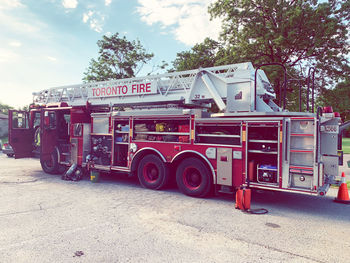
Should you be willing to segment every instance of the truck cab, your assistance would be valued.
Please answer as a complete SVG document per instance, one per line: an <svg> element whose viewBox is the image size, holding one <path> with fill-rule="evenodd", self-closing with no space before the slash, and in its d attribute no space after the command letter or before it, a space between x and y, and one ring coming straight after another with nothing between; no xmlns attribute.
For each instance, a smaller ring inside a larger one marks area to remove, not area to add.
<svg viewBox="0 0 350 263"><path fill-rule="evenodd" d="M78 107L74 108L70 107L65 103L58 103L45 106L35 107L28 112L24 111L12 110L9 111L9 141L15 153L15 158L39 157L42 168L46 173L55 174L64 172L73 162L78 161L82 164L82 158L76 158L80 153L74 150L78 147L79 138L83 138L84 128L85 134L89 134L89 130L90 116L84 108Z"/></svg>

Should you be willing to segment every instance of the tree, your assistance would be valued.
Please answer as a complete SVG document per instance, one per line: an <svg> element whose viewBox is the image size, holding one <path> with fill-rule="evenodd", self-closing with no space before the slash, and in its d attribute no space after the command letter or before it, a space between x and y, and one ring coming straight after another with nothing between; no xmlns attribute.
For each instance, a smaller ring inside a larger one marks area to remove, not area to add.
<svg viewBox="0 0 350 263"><path fill-rule="evenodd" d="M0 113L6 114L6 115L8 114L8 110L13 109L13 107L6 104L0 103Z"/></svg>
<svg viewBox="0 0 350 263"><path fill-rule="evenodd" d="M319 98L319 103L323 106L332 106L332 107L335 112L339 112L342 119L342 121L350 121L350 78L348 77L345 81L340 83L333 89L326 89L322 90L321 95ZM350 128L348 129L347 130L347 137L350 137Z"/></svg>
<svg viewBox="0 0 350 263"><path fill-rule="evenodd" d="M84 74L83 80L88 82L93 81L103 81L123 78L134 77L139 72L143 65L151 59L154 55L151 53L147 53L141 44L139 40L135 41L130 41L125 38L127 37L120 37L118 33L113 34L115 35L109 36L104 35L102 39L97 41L97 44L99 48L99 55L97 59L91 59L89 66Z"/></svg>
<svg viewBox="0 0 350 263"><path fill-rule="evenodd" d="M319 2L315 0L218 0L209 7L209 12L213 18L221 18L223 22L220 42L210 45L211 41L207 40L193 47L191 51L178 53L176 59L173 63L175 70L189 69L203 65L219 65L251 61L255 66L265 63L277 62L283 64L288 70L289 78L298 79L306 79L308 68L312 66L316 68L316 76L315 80L317 92L323 87L331 87L336 82L341 81L350 73L349 60L349 45L348 32L350 17L350 6L349 1L331 0L327 2ZM263 67L273 85L278 99L282 98L279 90L283 80L282 68L274 67ZM298 86L295 81L287 91L287 102L294 110L299 107L294 105L298 97ZM302 81L304 87L307 81ZM206 52L207 56L202 55Z"/></svg>
<svg viewBox="0 0 350 263"><path fill-rule="evenodd" d="M221 48L220 43L209 38L206 38L203 43L197 44L189 51L185 51L178 53L176 58L173 62L173 66L175 71L180 71L194 69L202 67L211 67L216 65L217 61L216 57L218 52Z"/></svg>
<svg viewBox="0 0 350 263"><path fill-rule="evenodd" d="M314 65L326 70L328 76L341 75L344 68L349 62L343 55L349 53L349 45L347 36L349 21L345 17L349 17L349 6L346 1L338 1L332 0L320 3L314 0L296 0L292 1L278 0L254 0L250 1L242 0L219 0L210 6L209 11L212 17L219 17L223 19L223 23L221 37L230 49L233 56L245 57L257 63L272 62L278 62L291 67L312 60Z"/></svg>

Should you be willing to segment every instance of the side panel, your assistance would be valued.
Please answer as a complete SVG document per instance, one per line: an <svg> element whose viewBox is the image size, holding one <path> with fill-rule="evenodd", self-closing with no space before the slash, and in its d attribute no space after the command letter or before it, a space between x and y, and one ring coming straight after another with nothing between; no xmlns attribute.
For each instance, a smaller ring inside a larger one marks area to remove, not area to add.
<svg viewBox="0 0 350 263"><path fill-rule="evenodd" d="M78 138L71 138L71 162L74 164L78 164L78 149L79 147Z"/></svg>
<svg viewBox="0 0 350 263"><path fill-rule="evenodd" d="M86 160L86 156L90 153L91 149L90 144L91 124L91 117L89 112L84 108L80 107L70 109L70 122L71 124L70 139L71 158L70 162L80 165L84 165Z"/></svg>
<svg viewBox="0 0 350 263"><path fill-rule="evenodd" d="M29 113L24 111L20 111L10 110L9 113L9 142L13 149L15 154L15 159L28 157L32 156L33 144L34 136L32 127L29 126Z"/></svg>
<svg viewBox="0 0 350 263"><path fill-rule="evenodd" d="M217 184L225 185L230 186L232 185L232 149L230 148L217 148Z"/></svg>
<svg viewBox="0 0 350 263"><path fill-rule="evenodd" d="M90 152L90 124L76 123L73 126L73 130L70 141L71 155L71 163L82 165L85 163L86 157Z"/></svg>

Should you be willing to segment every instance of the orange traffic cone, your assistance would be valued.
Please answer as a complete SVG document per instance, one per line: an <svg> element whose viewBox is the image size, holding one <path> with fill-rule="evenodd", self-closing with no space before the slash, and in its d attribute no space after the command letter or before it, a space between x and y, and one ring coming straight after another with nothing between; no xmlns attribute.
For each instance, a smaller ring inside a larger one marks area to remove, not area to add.
<svg viewBox="0 0 350 263"><path fill-rule="evenodd" d="M337 198L334 199L335 202L346 204L350 204L350 201L349 194L346 182L345 174L346 173L342 172L341 180L341 184L339 188Z"/></svg>

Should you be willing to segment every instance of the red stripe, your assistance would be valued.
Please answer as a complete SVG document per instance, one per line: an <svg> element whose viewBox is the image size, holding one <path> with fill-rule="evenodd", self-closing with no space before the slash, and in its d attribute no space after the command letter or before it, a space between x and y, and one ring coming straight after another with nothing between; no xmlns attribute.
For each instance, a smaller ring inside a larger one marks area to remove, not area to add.
<svg viewBox="0 0 350 263"><path fill-rule="evenodd" d="M296 152L299 153L297 152L302 153L313 153L313 151L305 150L289 150L292 152Z"/></svg>
<svg viewBox="0 0 350 263"><path fill-rule="evenodd" d="M309 170L313 170L313 168L311 167L302 167L294 166L290 166L291 169L300 169Z"/></svg>
<svg viewBox="0 0 350 263"><path fill-rule="evenodd" d="M312 134L291 134L291 136L315 136Z"/></svg>
<svg viewBox="0 0 350 263"><path fill-rule="evenodd" d="M314 118L306 117L293 117L290 119L295 120L314 120Z"/></svg>

